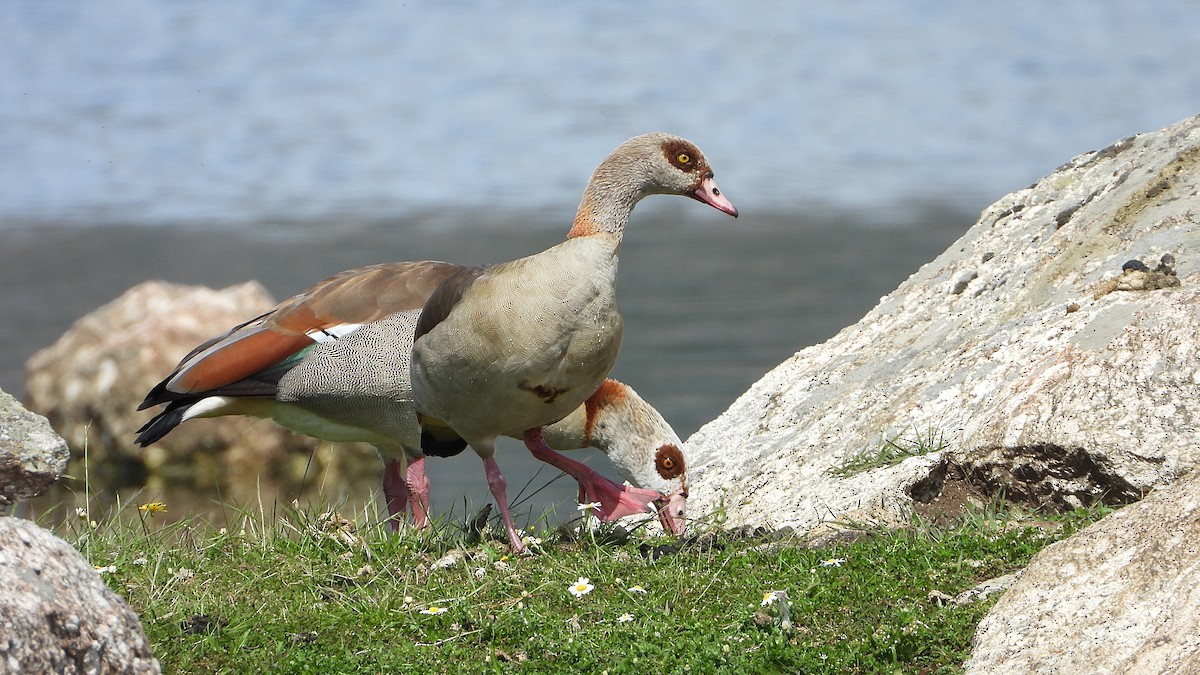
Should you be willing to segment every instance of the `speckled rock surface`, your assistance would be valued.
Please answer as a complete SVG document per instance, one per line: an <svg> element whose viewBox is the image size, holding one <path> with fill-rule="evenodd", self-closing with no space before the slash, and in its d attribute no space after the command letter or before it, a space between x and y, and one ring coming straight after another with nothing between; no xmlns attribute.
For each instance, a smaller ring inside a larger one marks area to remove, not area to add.
<svg viewBox="0 0 1200 675"><path fill-rule="evenodd" d="M154 412L135 410L147 392L171 372L178 361L196 345L274 306L274 301L259 283L251 282L221 290L159 282L144 282L76 322L55 344L36 353L27 363L28 408L46 416L79 458L86 444L93 468L131 464L154 474L183 468L210 475L230 471L254 474L292 454L308 457L317 442L289 431L269 421L246 418L188 421L160 442L143 449L133 443L137 430Z"/></svg>
<svg viewBox="0 0 1200 675"><path fill-rule="evenodd" d="M28 499L43 493L64 472L70 457L69 450L65 442L51 427L46 419L25 409L15 398L0 390L0 515L4 514L10 505L19 500Z"/></svg>
<svg viewBox="0 0 1200 675"><path fill-rule="evenodd" d="M1039 553L979 625L966 672L978 674L1031 673L1200 673L1200 473L1157 491L1139 503L1124 508L1065 541L1054 544Z"/></svg>
<svg viewBox="0 0 1200 675"><path fill-rule="evenodd" d="M0 673L159 673L161 668L153 656L138 617L128 605L105 585L99 573L71 546L31 522L16 518L0 518L0 603Z"/></svg>
<svg viewBox="0 0 1200 675"><path fill-rule="evenodd" d="M864 317L823 344L805 349L767 374L726 411L688 440L694 459L690 510L719 512L727 524L809 527L826 520L903 520L917 497L935 499L948 464L989 493L1003 488L1009 498L1066 507L1094 501L1131 502L1155 486L1167 485L1200 461L1200 119L1194 117L1160 131L1132 137L1074 159L1034 185L999 199L948 251L920 269ZM875 453L888 439L905 448L918 440L939 450L908 459L897 465L837 476L830 472L858 455Z"/></svg>

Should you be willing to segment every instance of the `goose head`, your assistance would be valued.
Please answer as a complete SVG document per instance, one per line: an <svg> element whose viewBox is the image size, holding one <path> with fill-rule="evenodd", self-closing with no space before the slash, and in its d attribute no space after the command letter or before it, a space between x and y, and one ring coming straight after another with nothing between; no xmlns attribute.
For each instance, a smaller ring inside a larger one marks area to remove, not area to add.
<svg viewBox="0 0 1200 675"><path fill-rule="evenodd" d="M686 526L686 501L688 494L688 467L683 443L658 411L625 384L609 379L587 402L591 445L604 451L619 473L634 486L656 491L663 495L657 502L659 520L666 532L682 534Z"/></svg>
<svg viewBox="0 0 1200 675"><path fill-rule="evenodd" d="M658 194L685 196L697 200L733 217L738 217L738 211L722 193L715 180L713 171L706 157L694 143L673 134L657 132L636 136L620 144L595 170L585 190L570 236L583 236L600 232L621 233L636 203L646 196Z"/></svg>

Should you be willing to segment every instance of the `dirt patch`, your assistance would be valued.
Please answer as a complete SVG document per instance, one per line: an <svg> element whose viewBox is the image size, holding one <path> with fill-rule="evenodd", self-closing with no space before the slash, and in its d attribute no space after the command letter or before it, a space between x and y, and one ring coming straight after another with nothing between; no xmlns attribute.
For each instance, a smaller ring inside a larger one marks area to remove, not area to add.
<svg viewBox="0 0 1200 675"><path fill-rule="evenodd" d="M949 525L958 520L969 511L982 509L991 499L983 489L968 482L964 472L959 466L942 463L932 471L929 477L913 485L910 492L914 500L913 509L923 519L939 525Z"/></svg>

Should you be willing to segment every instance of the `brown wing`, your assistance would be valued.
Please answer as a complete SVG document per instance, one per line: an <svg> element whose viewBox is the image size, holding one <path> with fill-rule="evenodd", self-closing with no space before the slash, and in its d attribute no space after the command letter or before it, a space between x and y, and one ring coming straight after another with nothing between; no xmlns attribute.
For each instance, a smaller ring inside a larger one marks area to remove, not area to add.
<svg viewBox="0 0 1200 675"><path fill-rule="evenodd" d="M369 323L398 312L422 308L437 287L447 278L462 268L450 263L430 261L379 264L350 270L340 273L281 303L270 314L264 323L277 332L305 333L341 325Z"/></svg>
<svg viewBox="0 0 1200 675"><path fill-rule="evenodd" d="M204 392L228 386L280 362L317 341L311 334L322 330L336 336L338 328L377 321L397 312L421 308L441 282L462 268L455 264L433 261L380 264L344 271L281 303L267 313L197 347L177 365L175 371L149 393L139 409L178 398L182 395Z"/></svg>

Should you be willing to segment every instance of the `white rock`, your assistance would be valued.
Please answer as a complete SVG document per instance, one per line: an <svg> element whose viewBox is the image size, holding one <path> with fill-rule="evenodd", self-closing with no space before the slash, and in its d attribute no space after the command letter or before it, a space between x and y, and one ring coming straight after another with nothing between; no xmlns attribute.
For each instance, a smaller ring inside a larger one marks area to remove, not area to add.
<svg viewBox="0 0 1200 675"><path fill-rule="evenodd" d="M809 527L829 519L885 522L908 518L914 484L933 495L948 462L959 465L967 479L989 493L1003 488L1011 499L1068 506L1096 501L1129 502L1195 468L1200 458L1200 232L1195 211L1200 204L1200 118L1192 118L1164 130L1123 140L1104 150L1081 155L1031 187L1001 198L959 241L885 297L863 319L822 344L804 349L760 379L723 414L689 438L693 460L690 511L723 513L725 524ZM940 440L946 449L841 478L829 473L856 455L878 449L882 438ZM1174 274L1154 271L1165 253L1173 257ZM1150 271L1121 271L1134 258ZM1123 285L1149 290L1117 290L1129 275L1145 275Z"/></svg>
<svg viewBox="0 0 1200 675"><path fill-rule="evenodd" d="M15 398L0 389L0 516L4 515L13 503L42 494L48 487L62 475L70 457L70 452L64 440L55 433L46 419L25 409Z"/></svg>
<svg viewBox="0 0 1200 675"><path fill-rule="evenodd" d="M28 521L13 517L0 517L0 602L0 673L159 673L161 668L153 656L138 617L126 603L106 586L100 574L75 549L49 532Z"/></svg>
<svg viewBox="0 0 1200 675"><path fill-rule="evenodd" d="M1067 540L1051 545L1038 554L982 621L976 633L974 650L965 672L990 675L1008 673L1200 673L1200 533L1200 473L1155 492L1137 504L1127 506Z"/></svg>

